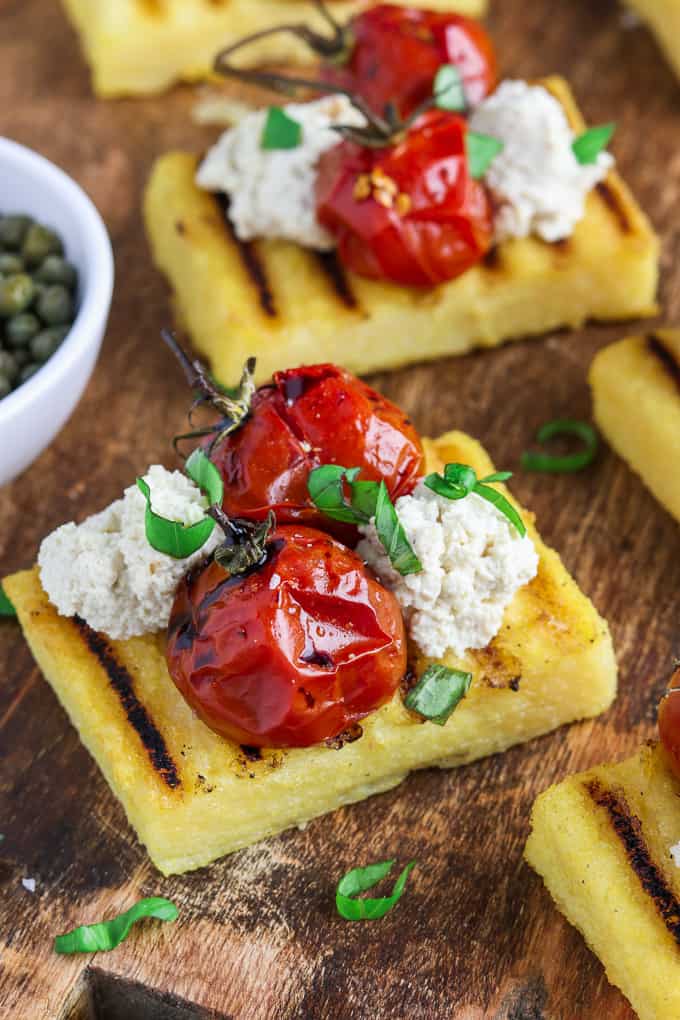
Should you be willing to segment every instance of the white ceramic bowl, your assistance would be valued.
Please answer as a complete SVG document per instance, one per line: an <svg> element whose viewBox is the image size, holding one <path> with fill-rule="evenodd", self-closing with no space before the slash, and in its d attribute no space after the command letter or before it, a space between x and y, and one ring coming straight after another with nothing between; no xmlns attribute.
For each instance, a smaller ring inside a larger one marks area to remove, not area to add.
<svg viewBox="0 0 680 1020"><path fill-rule="evenodd" d="M53 439L71 415L93 371L106 327L112 295L114 271L111 244L101 217L83 190L61 170L37 153L0 136L0 213L26 213L57 232L64 242L67 257L77 268L79 276L77 317L69 333L55 354L26 382L0 401L0 485L7 483L29 465Z"/></svg>

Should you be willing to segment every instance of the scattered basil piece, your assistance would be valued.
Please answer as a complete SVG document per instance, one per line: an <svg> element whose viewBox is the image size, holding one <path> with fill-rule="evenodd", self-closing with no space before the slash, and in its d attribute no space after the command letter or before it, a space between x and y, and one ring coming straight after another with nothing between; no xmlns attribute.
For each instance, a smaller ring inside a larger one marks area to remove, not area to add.
<svg viewBox="0 0 680 1020"><path fill-rule="evenodd" d="M272 106L268 110L261 138L261 149L266 150L286 150L298 147L302 139L302 128L299 122L292 118L280 107Z"/></svg>
<svg viewBox="0 0 680 1020"><path fill-rule="evenodd" d="M504 144L501 140L475 132L467 131L467 151L470 176L476 180L481 179L495 158L504 149Z"/></svg>
<svg viewBox="0 0 680 1020"><path fill-rule="evenodd" d="M313 502L325 515L342 522L366 526L374 517L377 534L395 570L403 575L422 571L422 566L413 549L401 524L384 482L356 481L360 468L348 469L338 465L323 465L311 471L308 480L308 491ZM351 502L346 502L344 484L350 485Z"/></svg>
<svg viewBox="0 0 680 1020"><path fill-rule="evenodd" d="M143 478L137 478L137 485L147 501L145 520L146 537L152 547L158 551L177 559L186 558L200 549L211 535L215 525L214 520L208 516L192 525L187 526L179 522L170 520L154 512L152 508L152 499L150 487ZM196 448L186 462L185 469L187 474L205 494L208 498L210 505L221 505L223 494L223 481L218 470L201 449Z"/></svg>
<svg viewBox="0 0 680 1020"><path fill-rule="evenodd" d="M178 908L169 900L159 897L152 897L141 900L127 911L108 921L79 927L70 932L55 938L54 949L58 954L69 954L106 951L112 950L127 938L133 924L142 919L151 918L163 921L173 921L179 916Z"/></svg>
<svg viewBox="0 0 680 1020"><path fill-rule="evenodd" d="M17 616L16 610L11 601L5 592L1 584L0 585L0 617L12 618Z"/></svg>
<svg viewBox="0 0 680 1020"><path fill-rule="evenodd" d="M512 472L497 472L478 480L475 472L469 465L454 463L446 465L443 475L436 473L429 474L424 480L425 485L439 495L452 500L462 499L473 492L493 505L506 516L522 537L526 534L526 528L519 513L505 496L497 490L490 487L488 483L505 481L512 477Z"/></svg>
<svg viewBox="0 0 680 1020"><path fill-rule="evenodd" d="M583 442L584 447L581 451L566 455L559 456L525 450L520 460L523 470L546 473L574 473L587 467L595 460L599 447L599 437L595 428L586 422L568 419L559 419L542 425L536 436L537 443L543 444L558 436L575 436Z"/></svg>
<svg viewBox="0 0 680 1020"><path fill-rule="evenodd" d="M473 674L449 668L440 664L433 664L428 667L416 685L409 691L404 700L405 707L437 725L443 726L469 690Z"/></svg>
<svg viewBox="0 0 680 1020"><path fill-rule="evenodd" d="M434 80L433 90L434 104L438 109L454 112L464 111L466 107L466 100L462 77L458 68L452 64L444 64L438 70Z"/></svg>
<svg viewBox="0 0 680 1020"><path fill-rule="evenodd" d="M350 870L338 883L336 894L336 905L338 912L344 919L353 921L378 919L386 915L402 896L409 875L417 862L412 861L404 868L397 880L389 897L356 899L357 895L370 889L390 873L394 865L394 859Z"/></svg>
<svg viewBox="0 0 680 1020"><path fill-rule="evenodd" d="M616 125L612 123L607 123L587 130L575 139L572 144L572 150L578 162L583 165L594 164L601 152L605 150L614 133Z"/></svg>

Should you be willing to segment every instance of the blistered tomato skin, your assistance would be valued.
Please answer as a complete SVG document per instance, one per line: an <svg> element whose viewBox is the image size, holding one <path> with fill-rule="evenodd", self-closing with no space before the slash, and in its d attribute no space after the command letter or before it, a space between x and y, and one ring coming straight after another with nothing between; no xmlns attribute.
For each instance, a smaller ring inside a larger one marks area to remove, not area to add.
<svg viewBox="0 0 680 1020"><path fill-rule="evenodd" d="M382 3L352 18L351 30L352 45L347 63L341 67L328 66L323 74L326 80L349 87L360 93L374 110L381 113L388 102L395 102L404 118L432 94L434 78L441 64L454 64L460 72L467 101L472 105L479 103L495 86L497 79L497 65L493 45L488 35L478 22L460 15L437 13Z"/></svg>
<svg viewBox="0 0 680 1020"><path fill-rule="evenodd" d="M329 536L310 528L286 526L274 530L264 565L231 579L214 560L186 577L178 588L168 629L167 658L170 675L189 704L212 730L241 744L264 747L304 747L335 737L392 698L406 671L406 641L402 616L394 596L376 581L358 557Z"/></svg>
<svg viewBox="0 0 680 1020"><path fill-rule="evenodd" d="M669 764L676 775L680 778L680 667L678 667L671 678L667 691L659 706L658 723L661 740L666 752Z"/></svg>
<svg viewBox="0 0 680 1020"><path fill-rule="evenodd" d="M223 509L231 516L261 519L273 508L279 523L303 523L324 529L353 544L357 536L354 527L339 524L320 514L310 500L306 486L310 472L321 464L332 463L361 468L361 479L377 481L384 478L392 499L411 492L423 470L423 450L418 434L402 410L348 372L329 363L277 372L271 385L260 388L254 396L251 413L243 426L213 449L212 458L222 474L225 485Z"/></svg>

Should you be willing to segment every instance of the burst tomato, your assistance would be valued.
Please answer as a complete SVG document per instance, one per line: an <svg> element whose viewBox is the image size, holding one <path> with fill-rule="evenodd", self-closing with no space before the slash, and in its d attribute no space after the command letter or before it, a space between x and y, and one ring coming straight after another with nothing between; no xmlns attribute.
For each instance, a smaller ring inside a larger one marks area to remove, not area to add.
<svg viewBox="0 0 680 1020"><path fill-rule="evenodd" d="M424 286L439 284L456 277L476 263L490 247L492 236L492 210L485 188L469 174L466 146L467 122L461 117L437 109L420 117L400 142L388 148L374 149L346 140L320 157L316 193L318 220L337 237L339 254L343 264L360 275L390 280L403 285Z"/></svg>
<svg viewBox="0 0 680 1020"><path fill-rule="evenodd" d="M256 746L285 747L307 746L336 736L392 698L406 671L406 643L403 620L395 597L374 579L358 556L325 534L306 527L283 526L272 532L263 564L231 577L213 560L184 577L177 590L168 630L167 657L170 674L185 699L211 729L239 743Z"/></svg>
<svg viewBox="0 0 680 1020"><path fill-rule="evenodd" d="M361 479L377 481L384 479L393 500L411 491L423 469L423 449L415 428L398 407L345 370L328 363L276 372L272 384L259 388L253 399L250 414L242 426L214 448L211 457L225 479L224 509L230 516L263 519L271 508L280 524L298 522L321 527L351 542L356 536L356 529L330 520L317 512L308 495L307 482L311 470L326 462L361 468Z"/></svg>
<svg viewBox="0 0 680 1020"><path fill-rule="evenodd" d="M336 84L341 84L361 94L376 111L381 112L387 103L394 102L402 116L406 116L431 95L435 76L441 64L454 64L460 72L466 97L470 104L477 104L495 87L497 76L496 58L492 42L484 29L478 22L459 15L411 9L391 4L379 4L353 18L346 31L350 46L346 63L340 67L328 65L324 70L325 79Z"/></svg>
<svg viewBox="0 0 680 1020"><path fill-rule="evenodd" d="M659 706L658 722L661 741L666 751L669 764L678 777L680 777L680 667L677 667L670 680L667 691Z"/></svg>

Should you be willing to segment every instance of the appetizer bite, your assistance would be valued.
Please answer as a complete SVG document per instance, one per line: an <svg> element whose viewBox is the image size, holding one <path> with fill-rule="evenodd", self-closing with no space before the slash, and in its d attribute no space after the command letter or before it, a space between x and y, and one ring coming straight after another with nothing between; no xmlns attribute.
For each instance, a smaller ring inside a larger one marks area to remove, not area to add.
<svg viewBox="0 0 680 1020"><path fill-rule="evenodd" d="M200 403L216 411L215 420L175 441L200 440L180 473L155 464L111 506L78 525L67 523L43 540L36 567L4 582L33 653L161 872L172 873L197 868L231 851L398 784L412 769L461 765L608 707L616 691L616 667L608 627L535 531L530 514L517 507L481 446L460 431L422 442L404 412L347 372L329 364L287 370L255 392L250 361L237 391L225 392L167 336Z"/></svg>
<svg viewBox="0 0 680 1020"><path fill-rule="evenodd" d="M526 860L540 874L561 912L580 930L605 967L609 980L624 992L641 1020L677 1020L680 1012L680 669L675 671L659 710L660 743L649 742L634 757L615 765L603 765L574 776L552 787L538 798L532 813L532 831L526 846Z"/></svg>
<svg viewBox="0 0 680 1020"><path fill-rule="evenodd" d="M327 96L251 112L225 132L203 159L178 151L160 158L152 173L145 198L145 217L154 257L173 288L179 317L218 378L233 379L249 352L257 354L262 380L285 365L322 358L361 373L467 351L594 318L608 320L655 313L658 239L613 168L614 158L605 150L614 126L586 129L566 83L557 77L536 83L497 80L495 51L483 28L470 21L443 35L441 24L455 17L382 5L362 16L371 27L356 35L354 55L344 66L321 70L318 81L244 69L240 61L252 41L247 39L219 54L214 65L219 73L292 93L318 86Z"/></svg>
<svg viewBox="0 0 680 1020"><path fill-rule="evenodd" d="M617 342L600 351L592 363L589 378L593 396L595 418L610 444L639 476L659 501L676 519L680 520L680 475L676 467L680 464L680 330L659 330L646 336L632 337ZM631 428L631 414L636 424Z"/></svg>
<svg viewBox="0 0 680 1020"><path fill-rule="evenodd" d="M82 46L91 68L94 90L103 98L161 92L176 81L206 78L211 70L216 39L226 42L266 29L277 19L298 24L303 17L313 31L328 32L328 23L322 12L313 11L316 5L299 0L115 0L64 0L65 8L80 36ZM266 38L253 49L252 61L303 64L314 58L311 50L292 34ZM487 0L410 0L410 8L428 7L440 12L457 11L477 18L485 13ZM373 0L334 0L331 5L334 17L353 29L355 19L375 5Z"/></svg>

